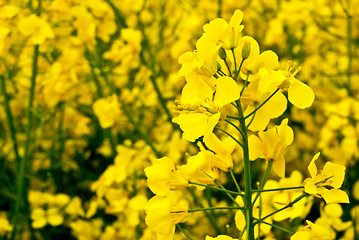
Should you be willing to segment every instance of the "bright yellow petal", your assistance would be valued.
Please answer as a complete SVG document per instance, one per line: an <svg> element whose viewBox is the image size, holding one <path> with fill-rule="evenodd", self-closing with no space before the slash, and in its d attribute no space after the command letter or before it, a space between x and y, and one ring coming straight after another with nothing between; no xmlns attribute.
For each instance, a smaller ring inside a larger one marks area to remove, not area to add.
<svg viewBox="0 0 359 240"><path fill-rule="evenodd" d="M323 174L331 178L327 181L332 183L329 185L332 186L334 188L340 188L344 180L345 176L345 169L347 169L343 166L338 164L334 164L330 162L327 162L324 167L323 170Z"/></svg>
<svg viewBox="0 0 359 240"><path fill-rule="evenodd" d="M328 190L324 189L327 191L320 192L321 195L324 199L327 204L334 203L349 203L349 199L347 193L342 190L338 189L334 189Z"/></svg>
<svg viewBox="0 0 359 240"><path fill-rule="evenodd" d="M259 158L263 158L264 157L263 152L263 144L261 140L256 136L254 135L250 135L248 139L249 151L249 159L253 161Z"/></svg>
<svg viewBox="0 0 359 240"><path fill-rule="evenodd" d="M315 178L315 177L317 174L317 168L315 164L315 161L319 158L320 152L318 152L312 159L309 165L308 164L308 169L310 173L311 177L311 178Z"/></svg>
<svg viewBox="0 0 359 240"><path fill-rule="evenodd" d="M285 176L285 160L283 156L284 155L280 155L278 158L273 161L273 169L274 171L279 177L284 178Z"/></svg>
<svg viewBox="0 0 359 240"><path fill-rule="evenodd" d="M291 103L295 106L301 109L303 109L311 106L314 100L315 96L313 91L309 86L298 80L294 78L292 79L291 79L288 91L288 98Z"/></svg>
<svg viewBox="0 0 359 240"><path fill-rule="evenodd" d="M215 106L220 107L221 107L234 101L239 99L240 95L240 90L237 84L234 80L233 78L226 76L222 77L221 77L216 80L216 91L213 103L214 103Z"/></svg>

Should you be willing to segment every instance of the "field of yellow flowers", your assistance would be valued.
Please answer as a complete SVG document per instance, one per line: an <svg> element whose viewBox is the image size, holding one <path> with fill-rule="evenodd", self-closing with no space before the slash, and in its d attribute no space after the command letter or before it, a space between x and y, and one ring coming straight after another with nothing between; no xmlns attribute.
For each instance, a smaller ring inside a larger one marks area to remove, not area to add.
<svg viewBox="0 0 359 240"><path fill-rule="evenodd" d="M159 240L286 240L353 240L359 238L359 0L215 0L0 0L0 239Z"/></svg>

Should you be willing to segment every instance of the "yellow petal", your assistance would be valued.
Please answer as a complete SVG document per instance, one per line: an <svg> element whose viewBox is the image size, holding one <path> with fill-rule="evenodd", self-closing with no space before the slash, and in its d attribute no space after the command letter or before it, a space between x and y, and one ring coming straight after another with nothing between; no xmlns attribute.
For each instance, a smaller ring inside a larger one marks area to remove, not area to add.
<svg viewBox="0 0 359 240"><path fill-rule="evenodd" d="M273 167L274 171L279 177L284 178L285 176L285 160L283 156L284 155L280 155L278 158L273 161Z"/></svg>
<svg viewBox="0 0 359 240"><path fill-rule="evenodd" d="M301 109L303 109L311 106L314 100L315 96L313 91L309 86L298 80L294 78L292 79L291 79L288 91L288 98L291 103L295 106Z"/></svg>
<svg viewBox="0 0 359 240"><path fill-rule="evenodd" d="M213 103L214 103L215 106L220 107L221 107L234 101L239 99L240 95L240 90L237 84L234 80L233 78L226 76L222 77L221 77L216 80L216 91Z"/></svg>
<svg viewBox="0 0 359 240"><path fill-rule="evenodd" d="M173 122L179 124L183 132L183 138L191 142L194 142L198 137L203 136L206 130L207 126L207 122L208 116L204 114L200 113L195 113L191 114L181 114L180 116L173 118Z"/></svg>
<svg viewBox="0 0 359 240"><path fill-rule="evenodd" d="M334 203L349 203L349 199L347 193L342 190L338 189L334 189L328 190L325 189L325 191L321 191L320 193L321 195L324 199L327 204Z"/></svg>
<svg viewBox="0 0 359 240"><path fill-rule="evenodd" d="M249 159L253 161L259 158L263 158L264 157L263 152L263 144L261 140L256 136L254 135L250 135L248 139L249 151Z"/></svg>
<svg viewBox="0 0 359 240"><path fill-rule="evenodd" d="M320 152L318 152L312 159L309 165L308 164L308 169L311 175L311 178L315 178L315 177L317 174L317 168L315 164L315 161L319 158Z"/></svg>
<svg viewBox="0 0 359 240"><path fill-rule="evenodd" d="M345 176L345 169L347 169L343 166L338 164L334 164L330 162L327 162L324 167L323 170L323 174L331 178L327 181L332 183L329 184L334 188L340 188L344 180Z"/></svg>

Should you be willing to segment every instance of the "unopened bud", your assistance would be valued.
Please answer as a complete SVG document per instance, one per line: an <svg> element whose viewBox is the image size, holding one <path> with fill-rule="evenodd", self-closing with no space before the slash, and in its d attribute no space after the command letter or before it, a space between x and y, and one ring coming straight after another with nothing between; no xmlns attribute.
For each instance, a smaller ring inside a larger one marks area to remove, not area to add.
<svg viewBox="0 0 359 240"><path fill-rule="evenodd" d="M251 50L251 45L249 40L245 40L244 43L242 50L242 57L243 59L247 59L249 57Z"/></svg>
<svg viewBox="0 0 359 240"><path fill-rule="evenodd" d="M224 48L221 47L218 51L218 54L221 59L225 60L227 56L226 57L226 52Z"/></svg>
<svg viewBox="0 0 359 240"><path fill-rule="evenodd" d="M217 62L217 71L220 71L221 70L221 66L219 62Z"/></svg>

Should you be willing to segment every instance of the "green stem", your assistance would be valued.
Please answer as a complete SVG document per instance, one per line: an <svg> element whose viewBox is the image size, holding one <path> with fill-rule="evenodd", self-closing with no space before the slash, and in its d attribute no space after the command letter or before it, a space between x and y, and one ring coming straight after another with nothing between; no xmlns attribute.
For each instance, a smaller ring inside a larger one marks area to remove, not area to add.
<svg viewBox="0 0 359 240"><path fill-rule="evenodd" d="M18 227L18 221L20 216L20 210L24 205L25 198L27 198L27 192L26 185L24 188L24 177L26 165L28 165L29 158L29 150L31 139L31 133L33 121L33 112L32 112L34 97L38 67L39 45L35 45L34 48L32 63L32 72L30 82L30 89L28 101L27 112L27 120L26 137L24 149L24 153L19 165L16 188L17 192L16 197L17 199L15 205L15 210L13 222L13 226L12 239L16 238ZM41 1L39 1L38 9L42 8L41 7Z"/></svg>
<svg viewBox="0 0 359 240"><path fill-rule="evenodd" d="M260 219L254 218L257 222L256 221L256 225L258 222L258 224L263 223L265 224L281 230L288 233L293 235L295 233L291 231L290 230L275 224L269 223L265 221Z"/></svg>
<svg viewBox="0 0 359 240"><path fill-rule="evenodd" d="M176 226L187 238L191 240L196 240L183 228L180 224L176 224Z"/></svg>
<svg viewBox="0 0 359 240"><path fill-rule="evenodd" d="M346 11L345 10L347 17L347 29L348 39L347 43L348 59L347 78L347 86L348 94L353 97L353 93L351 87L351 83L352 65L352 60L353 56L352 51L352 17L349 12L350 2L349 0L348 3L348 7Z"/></svg>
<svg viewBox="0 0 359 240"><path fill-rule="evenodd" d="M245 88L247 85L250 73L248 73L245 81L241 91L240 93L240 97L241 97L243 93Z"/></svg>
<svg viewBox="0 0 359 240"><path fill-rule="evenodd" d="M2 90L4 97L5 112L6 112L8 122L10 131L11 137L13 144L13 148L15 155L17 164L20 164L20 158L18 150L18 144L16 136L16 130L14 124L13 116L10 107L9 100L9 96L6 89L5 78L4 76L0 75L0 81Z"/></svg>
<svg viewBox="0 0 359 240"><path fill-rule="evenodd" d="M256 113L256 111L252 116L252 117L248 124L247 125L247 130L249 128L253 121L255 117ZM257 107L257 103L255 103L255 109Z"/></svg>
<svg viewBox="0 0 359 240"><path fill-rule="evenodd" d="M219 127L215 126L215 128L223 132L230 137L239 145L242 147L243 147L241 142L238 141L235 137L225 130Z"/></svg>
<svg viewBox="0 0 359 240"><path fill-rule="evenodd" d="M243 138L243 134L241 130L240 130L238 126L237 126L233 123L227 119L224 119L226 120L224 121L228 123L235 128L242 136Z"/></svg>
<svg viewBox="0 0 359 240"><path fill-rule="evenodd" d="M235 199L230 193L226 192L226 194L235 204L236 205L239 207L239 205L237 201ZM219 181L215 180L216 183L220 188L225 189L225 188Z"/></svg>
<svg viewBox="0 0 359 240"><path fill-rule="evenodd" d="M189 184L200 186L212 189L219 191L224 192L235 195L243 195L243 194L236 192L221 188L219 188L209 185L207 185L199 183L191 182L190 180Z"/></svg>
<svg viewBox="0 0 359 240"><path fill-rule="evenodd" d="M280 89L276 89L269 97L256 108L249 114L248 115L243 118L246 119L257 112L260 108L272 98L279 90Z"/></svg>
<svg viewBox="0 0 359 240"><path fill-rule="evenodd" d="M234 206L230 206L228 207L213 207L205 208L193 209L189 209L188 212L195 212L202 211L217 210L223 210L238 209L244 210L244 208L242 207Z"/></svg>
<svg viewBox="0 0 359 240"><path fill-rule="evenodd" d="M224 59L224 61L229 73L229 76L232 77L232 74L230 68L226 59Z"/></svg>
<svg viewBox="0 0 359 240"><path fill-rule="evenodd" d="M267 189L255 189L251 191L253 192L267 192L276 191L291 190L298 189L302 189L305 187L303 186L299 186L295 187L289 187L283 188Z"/></svg>
<svg viewBox="0 0 359 240"><path fill-rule="evenodd" d="M272 166L273 160L271 159L268 163L266 170L264 174L264 176L258 190L262 190L264 186L268 179ZM253 201L253 206L254 204L260 195L261 193L262 192L258 191L256 196ZM253 193L253 190L252 191Z"/></svg>
<svg viewBox="0 0 359 240"><path fill-rule="evenodd" d="M216 218L208 212L206 211L204 211L204 213L211 224L217 233L217 234L221 234L222 232L221 228L219 227L218 222ZM200 208L204 208L204 207L200 200L192 188L187 188L191 195L193 199L195 204L197 204Z"/></svg>
<svg viewBox="0 0 359 240"><path fill-rule="evenodd" d="M243 149L244 165L245 187L245 194L244 199L245 211L245 215L247 227L246 226L247 235L247 239L250 240L254 240L254 231L252 207L252 196L251 179L251 175L249 155L248 138L247 134L247 130L245 120L243 113L243 109L242 108L241 103L238 99L236 102L238 108L238 112L240 120L240 127L242 131L243 135Z"/></svg>
<svg viewBox="0 0 359 240"><path fill-rule="evenodd" d="M238 182L235 177L232 169L229 169L230 174L233 181L234 182L238 192L239 192L240 194L241 190L239 186Z"/></svg>
<svg viewBox="0 0 359 240"><path fill-rule="evenodd" d="M300 200L308 195L307 193L304 193L298 197L287 205L271 213L260 219L262 221L271 216L288 208L293 206L296 202L300 201Z"/></svg>

